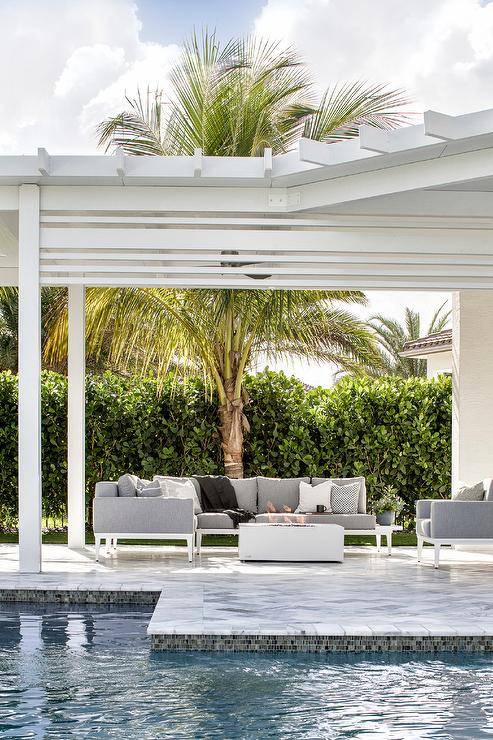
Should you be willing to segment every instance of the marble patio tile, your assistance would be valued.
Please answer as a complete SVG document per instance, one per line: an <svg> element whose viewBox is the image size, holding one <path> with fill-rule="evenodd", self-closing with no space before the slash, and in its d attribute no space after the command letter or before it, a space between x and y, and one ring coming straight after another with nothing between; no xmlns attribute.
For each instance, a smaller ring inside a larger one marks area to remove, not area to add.
<svg viewBox="0 0 493 740"><path fill-rule="evenodd" d="M364 624L353 624L349 622L344 622L343 628L346 636L370 636L373 634L371 629L368 625ZM317 624L318 634L328 634L324 631L320 631Z"/></svg>
<svg viewBox="0 0 493 740"><path fill-rule="evenodd" d="M402 634L400 627L395 624L382 622L377 624L375 623L368 623L373 635L378 636L394 635L398 635Z"/></svg>
<svg viewBox="0 0 493 740"><path fill-rule="evenodd" d="M310 631L306 630L308 634L314 634L322 636L343 636L346 634L346 630L345 626L339 623L322 621L317 621L310 625Z"/></svg>

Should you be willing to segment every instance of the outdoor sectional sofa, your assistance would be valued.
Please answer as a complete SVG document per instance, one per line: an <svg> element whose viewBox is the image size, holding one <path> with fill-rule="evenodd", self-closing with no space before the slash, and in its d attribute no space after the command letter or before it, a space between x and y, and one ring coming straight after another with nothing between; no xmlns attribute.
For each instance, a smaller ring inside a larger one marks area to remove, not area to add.
<svg viewBox="0 0 493 740"><path fill-rule="evenodd" d="M221 512L212 512L193 514L193 503L191 499L186 500L171 498L152 498L119 495L118 483L105 481L96 484L95 498L93 504L93 524L96 543L96 558L98 558L101 541L105 539L107 544L116 544L117 539L179 539L187 541L189 560L192 560L194 536L199 553L203 534L226 535L239 534L228 514ZM298 506L300 480L315 485L329 479L304 477L278 479L263 477L231 480L239 507L252 512L255 516L255 522L280 521L296 521L300 515L293 513ZM343 526L347 533L375 531L376 520L374 515L366 513L366 493L365 478L330 479L336 484L343 485L358 481L361 485L358 503L358 512L354 514L304 514L306 522L338 524ZM197 480L192 476L192 480L200 500L200 487ZM185 481L183 477L174 480Z"/></svg>

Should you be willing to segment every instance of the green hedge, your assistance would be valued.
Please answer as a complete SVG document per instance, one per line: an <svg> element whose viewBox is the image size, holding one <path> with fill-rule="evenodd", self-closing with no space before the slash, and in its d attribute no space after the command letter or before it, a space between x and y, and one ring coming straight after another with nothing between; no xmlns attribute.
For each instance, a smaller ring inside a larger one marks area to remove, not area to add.
<svg viewBox="0 0 493 740"><path fill-rule="evenodd" d="M411 516L415 498L448 495L450 484L451 448L451 380L343 378L334 388L307 390L301 382L284 374L265 371L259 375L247 377L246 385L251 401L247 411L252 430L246 441L244 475L291 476L320 474L343 475L363 474L367 477L370 501L383 485L393 484L405 500L407 514ZM155 381L106 374L87 378L87 419L86 450L87 494L88 500L98 479L116 479L123 471L132 471L144 478L155 474L220 473L222 469L214 399L208 398L200 380L177 386L167 381L160 388ZM44 372L42 385L43 503L45 516L57 518L64 515L66 498L66 377ZM0 374L0 518L4 527L15 521L17 509L17 378L6 371Z"/></svg>

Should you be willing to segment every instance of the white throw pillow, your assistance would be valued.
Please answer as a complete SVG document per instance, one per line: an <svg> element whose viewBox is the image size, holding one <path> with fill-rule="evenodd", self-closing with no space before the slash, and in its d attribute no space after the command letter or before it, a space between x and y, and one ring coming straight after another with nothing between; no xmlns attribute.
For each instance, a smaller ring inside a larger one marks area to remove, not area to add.
<svg viewBox="0 0 493 740"><path fill-rule="evenodd" d="M333 513L338 514L356 514L358 511L358 506L359 494L361 485L359 481L346 485L340 485L333 483L331 491L331 505Z"/></svg>
<svg viewBox="0 0 493 740"><path fill-rule="evenodd" d="M190 479L183 482L173 480L160 476L155 476L155 480L158 480L160 486L164 497L186 499L192 499L193 501L194 514L202 513L202 509L200 503L195 487Z"/></svg>
<svg viewBox="0 0 493 740"><path fill-rule="evenodd" d="M326 481L315 486L305 482L301 481L299 485L299 504L294 513L315 513L317 509L317 505L321 504L325 506L327 510L326 513L331 513L331 495L332 481Z"/></svg>

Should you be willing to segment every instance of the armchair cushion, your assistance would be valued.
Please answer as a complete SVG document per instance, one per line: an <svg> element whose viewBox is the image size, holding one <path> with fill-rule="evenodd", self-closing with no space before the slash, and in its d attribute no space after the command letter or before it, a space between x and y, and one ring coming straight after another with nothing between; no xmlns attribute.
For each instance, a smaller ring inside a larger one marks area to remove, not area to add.
<svg viewBox="0 0 493 740"><path fill-rule="evenodd" d="M416 519L429 519L431 516L431 505L435 499L424 499L416 501Z"/></svg>
<svg viewBox="0 0 493 740"><path fill-rule="evenodd" d="M418 519L416 522L416 535L424 537L431 537L431 521L430 517L425 519Z"/></svg>
<svg viewBox="0 0 493 740"><path fill-rule="evenodd" d="M436 500L431 503L431 537L437 539L493 539L493 502L477 501L466 501Z"/></svg>

